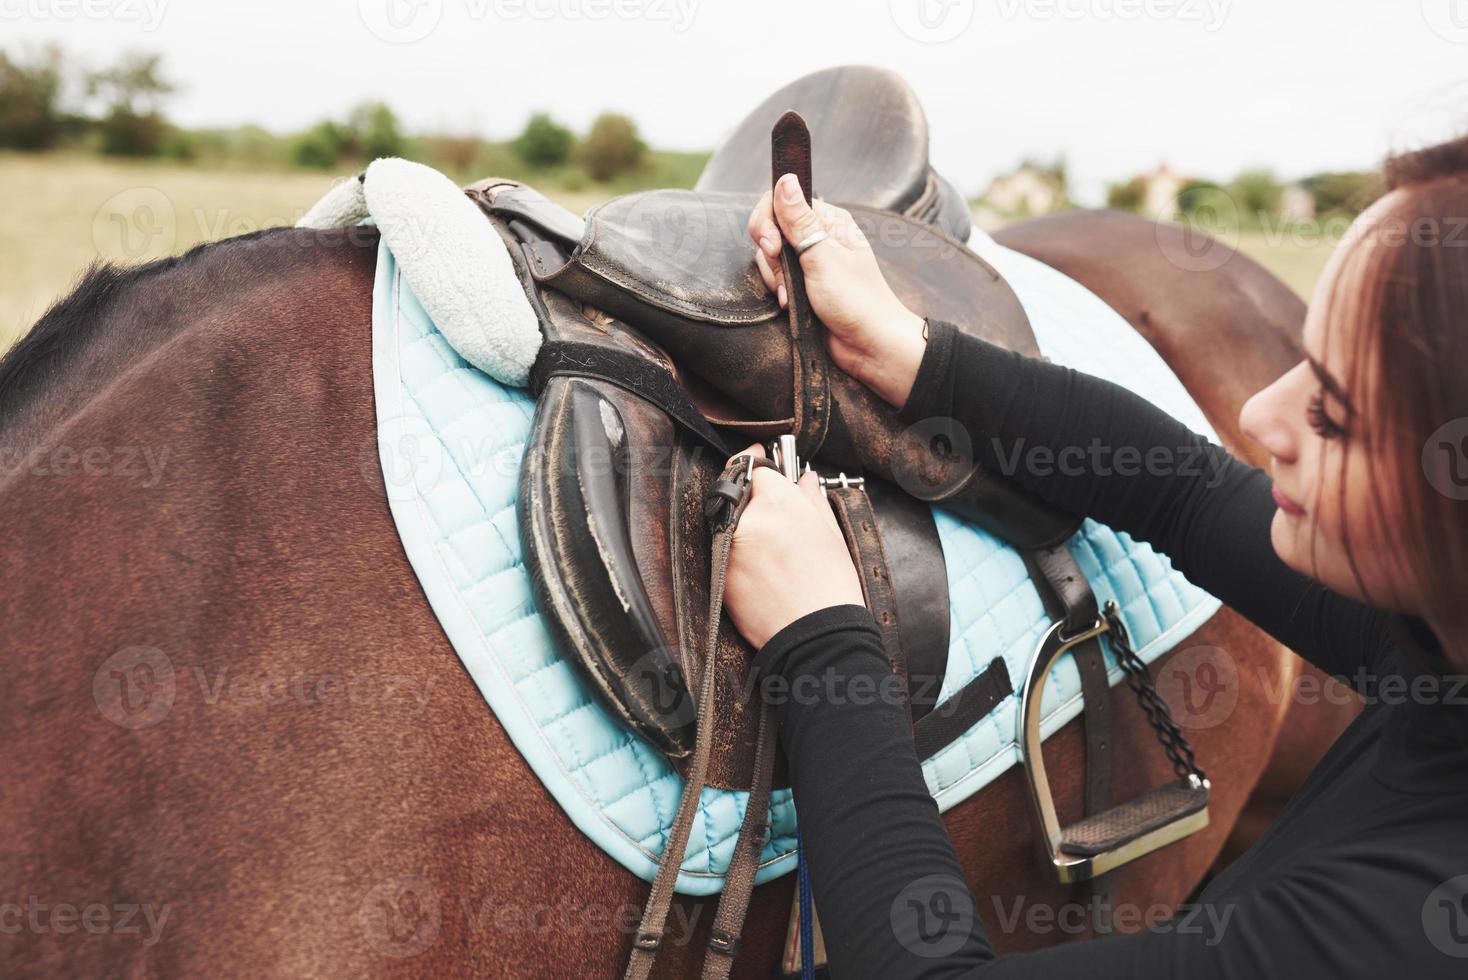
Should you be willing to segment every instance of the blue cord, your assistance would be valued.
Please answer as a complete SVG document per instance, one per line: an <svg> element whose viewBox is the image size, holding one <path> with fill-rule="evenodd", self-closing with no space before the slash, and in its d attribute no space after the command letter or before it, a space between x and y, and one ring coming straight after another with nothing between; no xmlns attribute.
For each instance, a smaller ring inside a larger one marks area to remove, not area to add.
<svg viewBox="0 0 1468 980"><path fill-rule="evenodd" d="M799 933L801 972L802 980L815 980L813 906L808 866L798 827L797 828L798 891L799 913Z"/></svg>

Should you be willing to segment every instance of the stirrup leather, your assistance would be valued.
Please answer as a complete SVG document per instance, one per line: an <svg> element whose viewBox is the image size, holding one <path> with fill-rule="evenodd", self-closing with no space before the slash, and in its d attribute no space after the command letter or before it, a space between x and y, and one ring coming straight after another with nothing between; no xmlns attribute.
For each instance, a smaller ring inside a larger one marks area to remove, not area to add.
<svg viewBox="0 0 1468 980"><path fill-rule="evenodd" d="M1110 601L1092 626L1068 635L1065 621L1055 622L1043 636L1032 659L1023 688L1020 707L1021 755L1026 774L1032 811L1047 869L1060 884L1090 880L1201 830L1208 825L1210 782L1194 760L1193 750L1172 720L1169 710L1152 685L1145 664L1133 653L1115 603ZM1180 779L1065 827L1060 824L1042 754L1041 704L1048 675L1058 658L1079 644L1108 633L1112 648Z"/></svg>

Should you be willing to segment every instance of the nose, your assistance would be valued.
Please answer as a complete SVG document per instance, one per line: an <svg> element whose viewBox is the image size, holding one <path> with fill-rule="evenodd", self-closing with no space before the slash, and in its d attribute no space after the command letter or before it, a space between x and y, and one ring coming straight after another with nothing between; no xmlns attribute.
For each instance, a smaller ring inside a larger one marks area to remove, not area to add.
<svg viewBox="0 0 1468 980"><path fill-rule="evenodd" d="M1286 409L1289 374L1255 394L1246 401L1240 412L1239 423L1244 433L1257 442L1278 462L1291 463L1296 461L1299 448L1298 435Z"/></svg>

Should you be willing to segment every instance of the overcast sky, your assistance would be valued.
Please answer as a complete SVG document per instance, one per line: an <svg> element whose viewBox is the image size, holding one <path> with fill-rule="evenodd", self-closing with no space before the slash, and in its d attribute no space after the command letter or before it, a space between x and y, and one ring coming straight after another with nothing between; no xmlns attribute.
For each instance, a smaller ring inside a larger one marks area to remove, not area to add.
<svg viewBox="0 0 1468 980"><path fill-rule="evenodd" d="M1097 202L1107 183L1164 162L1189 175L1223 177L1258 164L1291 178L1320 170L1373 166L1388 150L1468 129L1468 0L845 0L841 2L726 0L0 0L0 46L55 40L89 62L102 63L129 49L159 51L182 90L169 111L188 126L257 122L277 130L300 128L367 98L386 98L413 130L449 129L501 139L513 135L531 111L546 110L579 129L604 108L633 114L651 144L669 148L708 149L759 99L798 74L842 62L876 63L898 70L915 87L929 115L934 163L970 194L1024 157L1065 155L1082 200Z"/></svg>

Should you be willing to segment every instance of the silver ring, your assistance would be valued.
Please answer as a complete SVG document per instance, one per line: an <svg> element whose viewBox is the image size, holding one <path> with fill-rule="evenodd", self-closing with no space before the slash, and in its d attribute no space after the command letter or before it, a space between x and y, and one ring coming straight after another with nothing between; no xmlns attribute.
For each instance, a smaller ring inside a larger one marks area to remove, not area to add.
<svg viewBox="0 0 1468 980"><path fill-rule="evenodd" d="M819 230L806 238L795 246L797 256L803 255L807 251L816 245L828 239L830 235L824 230Z"/></svg>

